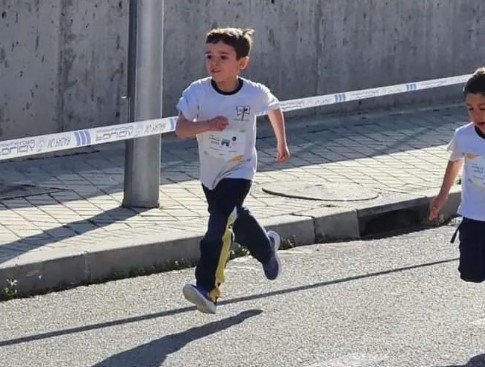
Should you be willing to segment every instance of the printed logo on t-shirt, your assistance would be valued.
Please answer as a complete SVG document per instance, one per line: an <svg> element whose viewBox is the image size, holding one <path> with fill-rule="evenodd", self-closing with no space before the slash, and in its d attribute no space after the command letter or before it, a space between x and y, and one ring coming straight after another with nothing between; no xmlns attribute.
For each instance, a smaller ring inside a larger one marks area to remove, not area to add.
<svg viewBox="0 0 485 367"><path fill-rule="evenodd" d="M248 121L251 113L251 107L246 105L247 106L236 106L236 116L235 120L242 121Z"/></svg>
<svg viewBox="0 0 485 367"><path fill-rule="evenodd" d="M476 187L480 188L485 189L485 156L481 156L474 154L469 153L465 154L466 158L465 165L466 174L468 181Z"/></svg>
<svg viewBox="0 0 485 367"><path fill-rule="evenodd" d="M226 161L239 161L243 158L245 149L246 139L244 132L244 131L230 130L226 131L209 133L208 142L206 149L204 149L204 153L214 157L222 159Z"/></svg>

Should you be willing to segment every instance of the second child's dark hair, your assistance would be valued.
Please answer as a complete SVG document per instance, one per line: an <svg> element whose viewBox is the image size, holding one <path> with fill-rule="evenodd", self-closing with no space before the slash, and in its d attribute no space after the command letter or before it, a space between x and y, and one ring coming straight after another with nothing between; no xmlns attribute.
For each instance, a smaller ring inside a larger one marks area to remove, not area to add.
<svg viewBox="0 0 485 367"><path fill-rule="evenodd" d="M485 97L485 67L480 67L482 68L477 69L466 83L463 91L465 96L470 93L473 94L477 94L484 95Z"/></svg>
<svg viewBox="0 0 485 367"><path fill-rule="evenodd" d="M236 52L237 60L250 55L249 54L251 49L252 43L252 35L254 31L253 29L227 28L214 28L209 31L206 36L206 44L211 43L215 43L222 42L229 46L233 47Z"/></svg>

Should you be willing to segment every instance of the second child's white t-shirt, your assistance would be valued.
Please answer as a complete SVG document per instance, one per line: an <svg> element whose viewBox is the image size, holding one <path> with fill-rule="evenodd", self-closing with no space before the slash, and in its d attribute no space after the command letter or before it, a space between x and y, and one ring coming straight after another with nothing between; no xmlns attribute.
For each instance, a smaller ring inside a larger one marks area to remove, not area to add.
<svg viewBox="0 0 485 367"><path fill-rule="evenodd" d="M485 137L476 131L475 124L471 123L455 130L454 136L448 147L451 152L450 160L455 161L464 157L464 163L462 179L462 185L461 202L457 213L466 218L482 221L485 221Z"/></svg>

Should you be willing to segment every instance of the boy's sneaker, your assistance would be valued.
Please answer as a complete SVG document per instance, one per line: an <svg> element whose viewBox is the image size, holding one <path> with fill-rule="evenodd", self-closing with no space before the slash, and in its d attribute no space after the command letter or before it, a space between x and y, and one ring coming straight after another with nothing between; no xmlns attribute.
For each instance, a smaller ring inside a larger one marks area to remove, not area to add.
<svg viewBox="0 0 485 367"><path fill-rule="evenodd" d="M277 252L280 246L281 241L280 237L277 232L272 231L268 231L267 234L270 240L272 247L273 251L271 256L267 263L263 263L263 268L265 275L267 279L272 280L276 279L279 275L281 270L281 264Z"/></svg>
<svg viewBox="0 0 485 367"><path fill-rule="evenodd" d="M186 299L190 302L196 305L197 309L201 312L205 313L214 314L216 313L216 303L211 300L208 296L207 292L191 284L186 284L183 288L183 294Z"/></svg>

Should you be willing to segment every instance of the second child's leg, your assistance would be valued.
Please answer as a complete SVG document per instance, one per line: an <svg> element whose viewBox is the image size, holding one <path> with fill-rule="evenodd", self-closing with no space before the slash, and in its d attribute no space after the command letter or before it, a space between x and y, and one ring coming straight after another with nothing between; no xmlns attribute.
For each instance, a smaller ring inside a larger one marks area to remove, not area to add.
<svg viewBox="0 0 485 367"><path fill-rule="evenodd" d="M459 247L460 253L459 270L461 279L468 282L480 283L485 281L485 222L473 220L464 217L459 227L459 238L460 242Z"/></svg>

